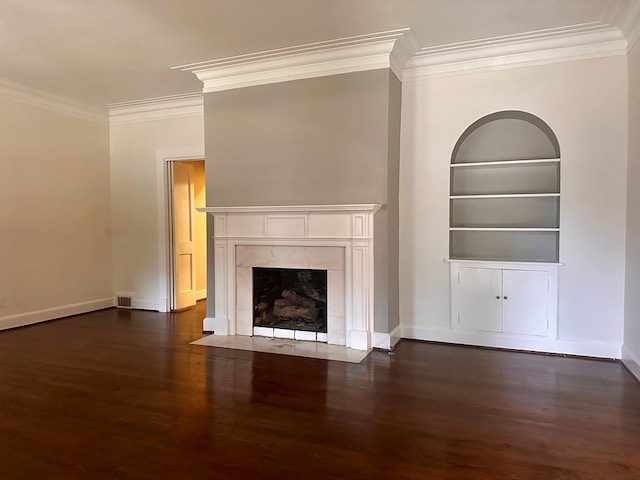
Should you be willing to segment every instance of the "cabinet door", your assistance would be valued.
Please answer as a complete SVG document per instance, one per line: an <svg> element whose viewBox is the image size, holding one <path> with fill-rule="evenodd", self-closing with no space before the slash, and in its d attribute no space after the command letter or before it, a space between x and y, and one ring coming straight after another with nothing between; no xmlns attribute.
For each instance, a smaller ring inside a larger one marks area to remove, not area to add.
<svg viewBox="0 0 640 480"><path fill-rule="evenodd" d="M503 270L503 329L504 333L544 336L548 335L548 273L544 271Z"/></svg>
<svg viewBox="0 0 640 480"><path fill-rule="evenodd" d="M457 316L458 328L483 331L500 332L502 328L502 302L501 298L502 284L502 271L498 269L463 267L459 267L456 289L457 293Z"/></svg>

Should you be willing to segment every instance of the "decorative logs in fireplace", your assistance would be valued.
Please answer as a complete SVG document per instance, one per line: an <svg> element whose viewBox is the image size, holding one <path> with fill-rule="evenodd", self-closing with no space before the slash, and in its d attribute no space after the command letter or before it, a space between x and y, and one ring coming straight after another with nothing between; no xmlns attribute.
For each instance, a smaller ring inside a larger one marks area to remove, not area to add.
<svg viewBox="0 0 640 480"><path fill-rule="evenodd" d="M254 326L269 327L292 330L301 330L327 333L327 270L272 268L253 267L253 288Z"/></svg>

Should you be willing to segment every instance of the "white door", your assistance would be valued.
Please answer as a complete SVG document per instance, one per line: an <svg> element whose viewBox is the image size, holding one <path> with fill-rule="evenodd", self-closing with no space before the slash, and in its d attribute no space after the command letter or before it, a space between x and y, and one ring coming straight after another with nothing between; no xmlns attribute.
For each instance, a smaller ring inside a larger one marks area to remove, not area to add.
<svg viewBox="0 0 640 480"><path fill-rule="evenodd" d="M504 333L547 336L548 332L548 273L544 271L503 270L503 328Z"/></svg>
<svg viewBox="0 0 640 480"><path fill-rule="evenodd" d="M173 219L174 267L175 289L175 309L187 308L196 304L195 236L194 209L194 168L190 165L172 161L173 172L172 193Z"/></svg>
<svg viewBox="0 0 640 480"><path fill-rule="evenodd" d="M457 317L458 329L500 332L502 328L502 271L497 269L462 267L458 270L457 288L457 298L458 312Z"/></svg>

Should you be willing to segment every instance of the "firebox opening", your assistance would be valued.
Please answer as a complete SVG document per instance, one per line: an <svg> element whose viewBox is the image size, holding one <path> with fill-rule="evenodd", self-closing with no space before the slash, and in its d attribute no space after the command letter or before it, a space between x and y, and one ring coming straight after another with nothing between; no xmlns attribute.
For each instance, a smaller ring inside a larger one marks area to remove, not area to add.
<svg viewBox="0 0 640 480"><path fill-rule="evenodd" d="M254 326L325 333L327 332L327 270L253 267L253 290Z"/></svg>

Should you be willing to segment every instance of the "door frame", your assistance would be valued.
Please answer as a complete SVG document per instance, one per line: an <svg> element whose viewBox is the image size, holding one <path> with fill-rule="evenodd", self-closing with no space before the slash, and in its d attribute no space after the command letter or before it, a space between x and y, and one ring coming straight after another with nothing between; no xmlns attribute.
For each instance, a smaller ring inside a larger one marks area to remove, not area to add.
<svg viewBox="0 0 640 480"><path fill-rule="evenodd" d="M156 150L157 205L158 239L158 311L163 312L168 312L172 310L173 297L172 290L175 282L171 256L173 251L172 238L173 219L171 215L171 187L170 162L177 161L193 161L205 159L204 147L182 147L184 148L160 149Z"/></svg>

